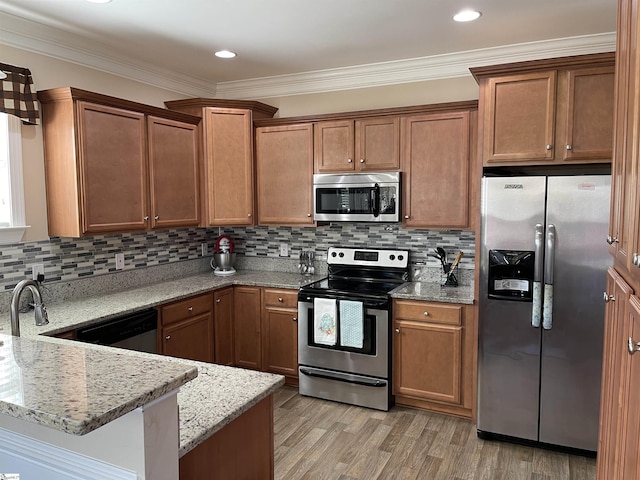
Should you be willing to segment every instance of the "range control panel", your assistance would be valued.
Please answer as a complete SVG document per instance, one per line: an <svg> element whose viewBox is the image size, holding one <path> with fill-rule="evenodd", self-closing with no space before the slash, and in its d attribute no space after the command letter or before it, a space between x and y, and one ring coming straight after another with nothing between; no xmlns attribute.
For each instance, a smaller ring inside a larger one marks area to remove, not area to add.
<svg viewBox="0 0 640 480"><path fill-rule="evenodd" d="M356 265L382 267L404 268L408 267L409 255L409 250L345 248L341 247L330 247L328 250L327 263L334 265Z"/></svg>

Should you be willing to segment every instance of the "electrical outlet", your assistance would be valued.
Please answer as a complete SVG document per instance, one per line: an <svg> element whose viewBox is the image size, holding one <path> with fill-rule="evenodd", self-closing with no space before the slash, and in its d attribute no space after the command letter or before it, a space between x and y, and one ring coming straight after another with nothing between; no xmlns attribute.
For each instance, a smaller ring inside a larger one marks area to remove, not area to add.
<svg viewBox="0 0 640 480"><path fill-rule="evenodd" d="M116 253L115 256L116 270L122 270L124 267L124 254L122 253Z"/></svg>
<svg viewBox="0 0 640 480"><path fill-rule="evenodd" d="M280 248L280 253L278 254L282 257L288 257L289 255L289 253L288 244L284 243L280 243L279 250Z"/></svg>
<svg viewBox="0 0 640 480"><path fill-rule="evenodd" d="M208 251L208 247L206 243L202 243L201 246L201 255L204 256L202 257L207 256Z"/></svg>
<svg viewBox="0 0 640 480"><path fill-rule="evenodd" d="M32 265L32 279L34 280L38 280L38 275L43 275L44 277L44 265L42 264L36 264Z"/></svg>

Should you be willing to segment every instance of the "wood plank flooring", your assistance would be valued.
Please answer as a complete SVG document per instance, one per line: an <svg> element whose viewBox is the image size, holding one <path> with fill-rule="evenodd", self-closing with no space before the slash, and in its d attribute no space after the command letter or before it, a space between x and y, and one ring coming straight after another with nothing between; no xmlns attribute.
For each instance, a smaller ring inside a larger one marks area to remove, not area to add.
<svg viewBox="0 0 640 480"><path fill-rule="evenodd" d="M596 459L501 442L478 440L474 425L468 420L396 406L389 413L300 396L295 388L283 387L274 396L275 466L275 479L280 480L308 479L319 480L381 480L385 479L424 480L595 480Z"/></svg>

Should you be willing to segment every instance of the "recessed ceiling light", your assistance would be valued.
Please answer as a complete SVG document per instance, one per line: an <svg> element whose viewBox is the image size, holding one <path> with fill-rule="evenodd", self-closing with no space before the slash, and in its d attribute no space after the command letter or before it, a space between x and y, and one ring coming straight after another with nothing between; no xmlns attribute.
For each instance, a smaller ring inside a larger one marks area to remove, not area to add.
<svg viewBox="0 0 640 480"><path fill-rule="evenodd" d="M221 58L234 58L236 55L236 53L226 50L223 50L215 52L215 56Z"/></svg>
<svg viewBox="0 0 640 480"><path fill-rule="evenodd" d="M481 16L481 12L472 10L463 10L454 15L453 19L458 22L465 22L472 21L477 19Z"/></svg>

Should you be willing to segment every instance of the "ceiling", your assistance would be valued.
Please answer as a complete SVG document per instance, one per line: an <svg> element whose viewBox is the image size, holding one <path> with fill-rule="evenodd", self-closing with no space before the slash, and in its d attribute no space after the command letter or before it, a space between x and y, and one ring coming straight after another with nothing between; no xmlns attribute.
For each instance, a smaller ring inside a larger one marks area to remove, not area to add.
<svg viewBox="0 0 640 480"><path fill-rule="evenodd" d="M616 0L215 0L114 0L106 4L96 4L81 0L0 0L0 43L41 53L194 95L213 94L240 97L265 97L272 93L298 93L394 83L468 74L468 67L577 53L608 51L615 49ZM456 23L450 17L459 10L470 7L482 11L481 19L470 23ZM236 59L217 59L212 52L226 48L237 53Z"/></svg>

